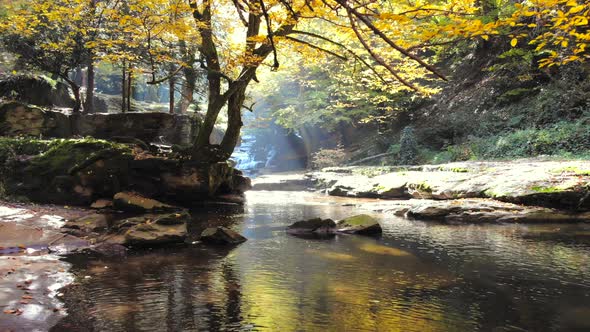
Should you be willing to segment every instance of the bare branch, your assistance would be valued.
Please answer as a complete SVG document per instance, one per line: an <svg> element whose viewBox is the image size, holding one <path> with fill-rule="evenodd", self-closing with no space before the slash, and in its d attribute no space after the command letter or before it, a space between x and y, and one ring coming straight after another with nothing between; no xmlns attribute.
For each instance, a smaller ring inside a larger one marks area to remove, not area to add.
<svg viewBox="0 0 590 332"><path fill-rule="evenodd" d="M346 57L321 47L310 43L290 36L286 36L285 38L292 41L308 46L319 51L324 52L340 59L344 61L348 60L347 59Z"/></svg>

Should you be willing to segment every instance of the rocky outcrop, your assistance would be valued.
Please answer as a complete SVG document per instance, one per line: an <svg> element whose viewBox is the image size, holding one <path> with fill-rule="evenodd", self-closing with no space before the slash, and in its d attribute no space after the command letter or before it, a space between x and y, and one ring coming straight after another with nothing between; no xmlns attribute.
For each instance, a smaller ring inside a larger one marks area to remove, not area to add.
<svg viewBox="0 0 590 332"><path fill-rule="evenodd" d="M43 137L68 137L72 136L71 124L68 116L60 112L55 112L44 110L38 107L30 106L17 102L8 102L0 105L0 136L5 136L16 137L20 136Z"/></svg>
<svg viewBox="0 0 590 332"><path fill-rule="evenodd" d="M227 163L205 163L154 156L149 154L137 154L127 145L92 139L80 139L78 140L60 140L47 143L46 152L33 156L15 156L0 161L0 185L8 196L28 198L33 201L69 205L90 205L98 199L110 199L116 194L123 191L134 192L144 197L175 205L192 206L206 200L215 200L217 196L238 195L249 188L249 180ZM21 144L21 140L13 140L15 145ZM5 140L3 144L11 143Z"/></svg>
<svg viewBox="0 0 590 332"><path fill-rule="evenodd" d="M367 235L382 234L382 229L377 219L365 214L354 216L336 222L337 232L341 233L352 234Z"/></svg>
<svg viewBox="0 0 590 332"><path fill-rule="evenodd" d="M470 162L410 167L355 167L333 168L310 174L318 188L324 188L330 195L390 199L408 199L412 198L442 200L451 200L465 198L490 198L505 202L570 210L588 210L586 203L590 186L590 161L574 161L564 162L523 160L507 162Z"/></svg>
<svg viewBox="0 0 590 332"><path fill-rule="evenodd" d="M25 103L40 106L52 106L72 108L75 104L74 100L71 96L67 85L63 83L51 80L43 76L17 75L8 78L4 80L0 81L0 99L15 100Z"/></svg>
<svg viewBox="0 0 590 332"><path fill-rule="evenodd" d="M196 115L174 114L154 112L144 113L118 113L110 114L106 113L94 114L67 114L62 112L30 105L18 102L7 102L0 105L0 136L27 136L36 137L67 138L78 136L91 137L104 139L121 138L134 138L148 143L188 145L192 143L197 134L200 121Z"/></svg>
<svg viewBox="0 0 590 332"><path fill-rule="evenodd" d="M206 243L218 245L236 245L247 241L247 239L238 233L232 230L225 227L213 227L209 228L206 228L201 234L200 240Z"/></svg>
<svg viewBox="0 0 590 332"><path fill-rule="evenodd" d="M412 199L401 201L382 202L365 206L373 210L411 219L430 221L438 221L450 223L568 223L586 221L590 220L590 212L574 212L542 207L527 206L487 199L431 200L427 199Z"/></svg>
<svg viewBox="0 0 590 332"><path fill-rule="evenodd" d="M116 215L110 214L93 214L69 221L63 227L63 231L67 233L92 239L97 243L102 243L115 244L127 246L147 246L169 244L177 244L184 243L187 236L187 223L191 220L191 216L186 212L178 212L180 213L160 214L148 214L127 218L121 218Z"/></svg>

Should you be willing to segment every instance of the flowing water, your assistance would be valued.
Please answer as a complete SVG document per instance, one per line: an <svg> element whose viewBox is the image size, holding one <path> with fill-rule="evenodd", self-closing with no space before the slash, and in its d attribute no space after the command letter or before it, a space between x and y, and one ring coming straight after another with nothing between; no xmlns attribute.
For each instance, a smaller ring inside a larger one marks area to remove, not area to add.
<svg viewBox="0 0 590 332"><path fill-rule="evenodd" d="M291 223L305 218L320 217L336 219L362 212L357 201L324 197L309 193L267 192L249 192L247 205L241 210L222 209L192 212L198 224L226 224L250 239L234 249L215 248L197 245L187 248L155 250L123 258L74 262L72 271L82 279L80 290L90 307L87 313L70 309L71 317L91 322L93 328L100 331L439 331L590 331L590 225L450 225L409 221L381 214L384 231L383 237L339 236L329 239L303 239L287 235L284 228ZM77 329L70 323L61 323L54 330Z"/></svg>

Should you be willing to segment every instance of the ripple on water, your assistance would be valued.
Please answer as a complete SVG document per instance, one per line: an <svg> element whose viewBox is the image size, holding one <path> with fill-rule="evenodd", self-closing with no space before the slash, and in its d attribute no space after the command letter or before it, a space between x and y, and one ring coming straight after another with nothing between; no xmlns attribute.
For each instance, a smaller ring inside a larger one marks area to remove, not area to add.
<svg viewBox="0 0 590 332"><path fill-rule="evenodd" d="M583 328L590 325L588 288L590 273L589 263L590 243L584 236L588 226L569 226L555 235L555 226L483 225L449 225L409 221L381 214L384 233L382 237L340 236L325 240L303 239L286 235L284 226L302 219L316 217L337 219L366 211L353 206L341 206L346 203L360 204L364 201L320 196L309 193L253 192L248 194L248 203L243 212L221 211L194 211L195 220L226 224L247 236L250 240L233 250L203 247L169 250L157 250L129 257L122 261L106 260L75 265L75 272L93 276L82 285L93 300L92 313L99 330L119 331L168 330L201 331L229 331L258 330L281 331L452 331L528 330L537 331Z"/></svg>

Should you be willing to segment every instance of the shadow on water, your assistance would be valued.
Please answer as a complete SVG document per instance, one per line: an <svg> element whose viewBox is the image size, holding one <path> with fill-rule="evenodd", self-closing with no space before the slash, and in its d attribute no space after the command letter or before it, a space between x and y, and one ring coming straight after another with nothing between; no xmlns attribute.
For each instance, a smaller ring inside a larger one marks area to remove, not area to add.
<svg viewBox="0 0 590 332"><path fill-rule="evenodd" d="M73 322L87 320L90 328L102 331L146 331L157 330L180 331L396 331L551 331L587 330L590 326L590 268L589 263L590 243L573 234L586 232L587 225L572 226L562 232L559 240L546 240L535 236L556 226L489 225L485 226L431 224L407 221L382 215L384 231L383 237L339 236L325 240L300 238L286 235L285 227L294 221L314 217L339 219L362 211L353 206L342 206L348 201L300 193L252 192L244 210L204 209L193 211L195 233L205 226L226 225L245 235L250 241L232 249L196 245L190 248L153 250L118 259L73 261L73 272L80 277L79 292L68 295L70 304L77 296L87 299L82 311L70 306L70 316L55 327L54 331L75 330ZM576 241L566 241L569 233Z"/></svg>

